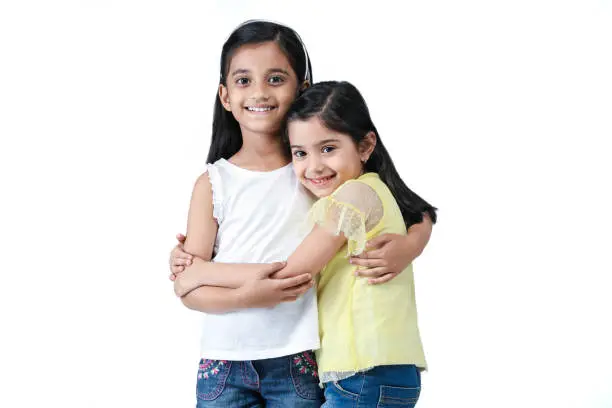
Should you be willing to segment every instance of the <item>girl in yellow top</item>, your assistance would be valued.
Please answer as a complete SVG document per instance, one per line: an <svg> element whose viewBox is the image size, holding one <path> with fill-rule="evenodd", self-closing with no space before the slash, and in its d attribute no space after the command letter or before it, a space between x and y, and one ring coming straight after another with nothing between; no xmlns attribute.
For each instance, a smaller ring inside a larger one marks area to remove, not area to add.
<svg viewBox="0 0 612 408"><path fill-rule="evenodd" d="M408 267L396 278L382 285L369 285L367 280L356 276L356 267L349 262L349 257L363 252L367 241L384 233L404 234L410 225L421 222L424 212L435 222L435 209L408 188L400 178L370 117L367 105L357 89L347 82L321 82L306 90L294 103L288 113L285 137L291 148L294 170L303 185L319 198L310 211L309 219L315 226L303 245L313 238L331 254L318 279L318 302L321 348L317 353L320 380L325 386L326 407L413 407L418 399L420 390L420 371L427 368L418 328L412 266ZM313 251L313 256L320 257L319 249Z"/></svg>

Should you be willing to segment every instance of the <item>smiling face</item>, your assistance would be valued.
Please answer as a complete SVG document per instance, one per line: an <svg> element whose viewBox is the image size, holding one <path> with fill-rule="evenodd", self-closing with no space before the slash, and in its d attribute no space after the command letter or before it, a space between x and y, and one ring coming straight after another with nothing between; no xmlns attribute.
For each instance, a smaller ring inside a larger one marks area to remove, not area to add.
<svg viewBox="0 0 612 408"><path fill-rule="evenodd" d="M231 112L240 125L242 133L253 133L270 135L277 133L288 109L297 95L298 85L297 77L286 56L275 42L270 41L262 43L244 45L237 49L231 59L227 75L226 85L219 85L219 97L225 109Z"/></svg>
<svg viewBox="0 0 612 408"><path fill-rule="evenodd" d="M316 116L305 120L293 120L288 125L288 133L290 142L295 173L305 187L318 197L328 196L346 181L357 178L363 173L363 162L368 159L375 145L375 136L371 131L358 146L351 136L331 130L324 126L320 119Z"/></svg>

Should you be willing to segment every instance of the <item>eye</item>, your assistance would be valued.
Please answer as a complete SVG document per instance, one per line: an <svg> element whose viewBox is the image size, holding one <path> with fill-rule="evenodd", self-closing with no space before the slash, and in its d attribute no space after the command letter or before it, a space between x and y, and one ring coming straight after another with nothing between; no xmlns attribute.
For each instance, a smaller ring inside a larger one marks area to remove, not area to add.
<svg viewBox="0 0 612 408"><path fill-rule="evenodd" d="M322 152L325 153L329 153L335 150L336 148L333 146L325 146L322 148Z"/></svg>
<svg viewBox="0 0 612 408"><path fill-rule="evenodd" d="M293 156L297 158L302 158L306 156L306 153L304 151L298 150L296 150L293 152Z"/></svg>
<svg viewBox="0 0 612 408"><path fill-rule="evenodd" d="M235 82L237 85L242 86L246 86L251 81L247 78L245 77L241 77L237 79L236 78Z"/></svg>
<svg viewBox="0 0 612 408"><path fill-rule="evenodd" d="M282 76L276 75L275 75L268 78L268 81L270 84L277 85L281 84L285 82L285 80Z"/></svg>

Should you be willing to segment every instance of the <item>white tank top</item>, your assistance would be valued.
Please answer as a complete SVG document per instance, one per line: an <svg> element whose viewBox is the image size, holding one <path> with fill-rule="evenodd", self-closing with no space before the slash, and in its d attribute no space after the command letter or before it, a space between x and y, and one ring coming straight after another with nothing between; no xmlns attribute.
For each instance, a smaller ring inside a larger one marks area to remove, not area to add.
<svg viewBox="0 0 612 408"><path fill-rule="evenodd" d="M214 262L235 263L266 263L287 260L308 233L301 227L313 201L295 175L291 164L271 172L260 172L243 169L221 158L213 164L206 165L213 192L213 214L219 224L214 250ZM201 357L209 359L238 360L254 360L278 357L319 348L318 321L316 299L316 292L313 288L295 302L283 303L271 308L248 309L222 314L202 314Z"/></svg>

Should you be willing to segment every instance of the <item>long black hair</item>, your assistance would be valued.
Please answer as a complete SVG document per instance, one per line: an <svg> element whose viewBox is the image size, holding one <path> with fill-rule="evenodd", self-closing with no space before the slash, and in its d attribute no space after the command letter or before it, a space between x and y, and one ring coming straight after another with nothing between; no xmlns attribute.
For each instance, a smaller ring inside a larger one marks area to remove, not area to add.
<svg viewBox="0 0 612 408"><path fill-rule="evenodd" d="M219 84L227 86L227 76L231 60L236 51L242 46L248 44L256 44L273 41L278 45L287 58L298 79L298 84L305 80L312 84L312 67L306 49L297 33L291 28L272 22L260 20L252 20L244 23L235 29L223 45L220 62L220 75ZM225 110L217 93L215 99L213 125L211 142L206 163L213 163L221 158L228 159L239 151L243 143L239 124L230 112Z"/></svg>
<svg viewBox="0 0 612 408"><path fill-rule="evenodd" d="M347 82L328 81L319 83L307 89L294 101L287 114L286 123L296 120L306 120L317 116L328 129L351 136L355 143L359 144L369 132L375 132L377 139L375 147L370 157L364 166L364 171L378 173L381 179L389 188L398 204L407 228L423 221L423 213L427 213L433 222L437 220L436 209L408 188L399 175L389 154L385 147L375 126L371 119L366 102L356 87ZM284 136L286 143L288 140L287 127L285 124Z"/></svg>

